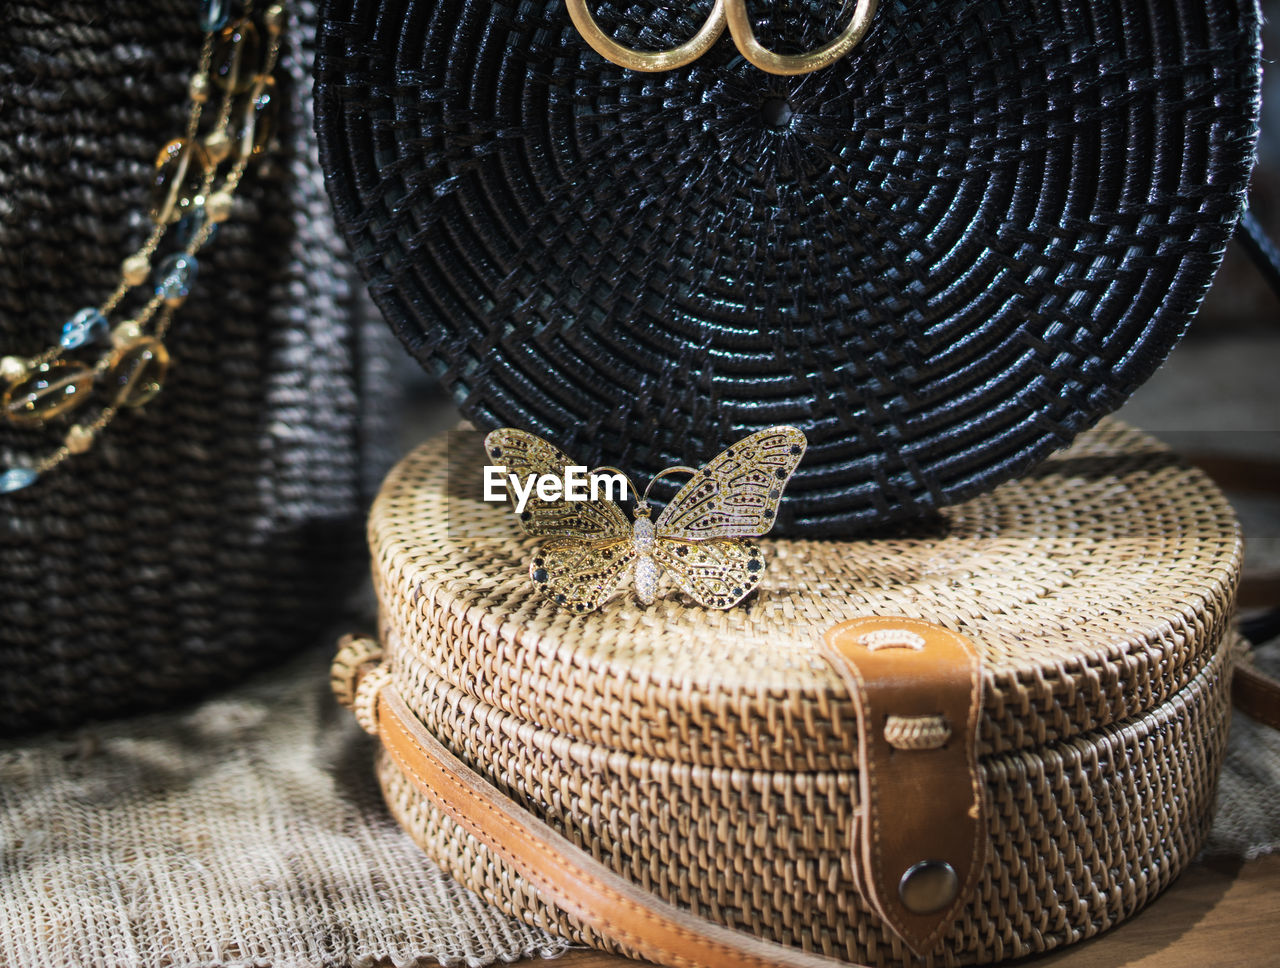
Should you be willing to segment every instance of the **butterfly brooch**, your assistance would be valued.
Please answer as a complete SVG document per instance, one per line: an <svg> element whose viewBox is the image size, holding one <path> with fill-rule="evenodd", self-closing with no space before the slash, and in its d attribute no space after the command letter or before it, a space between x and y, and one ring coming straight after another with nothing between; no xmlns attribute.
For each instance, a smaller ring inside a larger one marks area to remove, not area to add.
<svg viewBox="0 0 1280 968"><path fill-rule="evenodd" d="M679 466L660 471L641 495L621 471L611 467L596 468L589 476L611 472L625 480L636 500L633 520L612 500L571 500L563 495L548 501L534 491L531 475L565 477L571 467L580 470L559 448L532 434L509 427L493 431L484 439L488 457L515 478L530 481L518 520L526 534L552 539L541 545L530 563L530 575L536 588L559 605L580 613L596 610L631 576L637 601L649 606L655 599L660 576L665 572L683 592L706 608L727 609L737 604L760 583L765 565L762 552L749 538L763 536L772 528L785 487L803 457L807 444L804 434L792 426L777 426L758 431L729 447L701 469ZM660 478L680 473L692 475L655 519L649 503L649 491Z"/></svg>

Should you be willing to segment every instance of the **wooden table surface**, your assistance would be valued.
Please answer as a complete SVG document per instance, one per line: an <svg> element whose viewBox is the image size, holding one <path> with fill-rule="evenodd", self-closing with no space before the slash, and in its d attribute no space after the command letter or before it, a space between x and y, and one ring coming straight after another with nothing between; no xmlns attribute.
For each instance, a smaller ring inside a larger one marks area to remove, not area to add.
<svg viewBox="0 0 1280 968"><path fill-rule="evenodd" d="M1048 955L1020 960L1017 968L1240 968L1273 968L1280 965L1280 854L1249 863L1214 861L1193 865L1159 898L1128 922L1096 938ZM559 968L633 968L641 963L595 952L574 951L553 962L533 960L516 963L518 968L555 965Z"/></svg>

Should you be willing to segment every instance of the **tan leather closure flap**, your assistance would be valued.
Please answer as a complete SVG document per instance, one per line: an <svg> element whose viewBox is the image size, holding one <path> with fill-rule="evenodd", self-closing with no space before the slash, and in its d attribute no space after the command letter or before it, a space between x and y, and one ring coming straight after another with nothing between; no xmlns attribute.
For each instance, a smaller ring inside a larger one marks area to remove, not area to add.
<svg viewBox="0 0 1280 968"><path fill-rule="evenodd" d="M985 860L984 802L976 754L976 734L983 679L977 650L969 640L942 627L916 619L875 617L854 619L831 628L823 635L828 656L849 688L858 716L860 811L854 866L877 913L917 955L926 956L949 932L971 894Z"/></svg>

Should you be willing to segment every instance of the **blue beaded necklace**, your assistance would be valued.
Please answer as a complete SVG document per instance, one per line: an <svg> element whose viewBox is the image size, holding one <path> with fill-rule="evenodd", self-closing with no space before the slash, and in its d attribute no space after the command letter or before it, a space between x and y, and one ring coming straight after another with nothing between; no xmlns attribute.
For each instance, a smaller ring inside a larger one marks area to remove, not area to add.
<svg viewBox="0 0 1280 968"><path fill-rule="evenodd" d="M40 428L74 414L78 419L65 429L60 446L29 464L0 468L0 494L25 489L72 456L85 453L122 409L143 407L162 389L170 361L165 341L174 314L187 298L200 270L197 254L234 210L234 195L250 163L266 152L274 130L278 103L273 76L286 19L283 4L274 1L256 16L252 0L247 0L233 21L231 0L202 0L198 19L204 35L197 67L187 86L188 110L184 133L163 145L155 161L150 210L152 229L143 244L122 262L118 285L102 304L77 310L63 325L58 343L33 357L0 357L0 418L15 426Z"/></svg>

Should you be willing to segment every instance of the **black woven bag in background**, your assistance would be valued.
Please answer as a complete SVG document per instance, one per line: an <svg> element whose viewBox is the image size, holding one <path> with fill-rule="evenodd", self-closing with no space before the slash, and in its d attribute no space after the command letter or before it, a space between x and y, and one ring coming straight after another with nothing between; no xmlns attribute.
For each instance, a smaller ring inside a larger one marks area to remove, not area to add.
<svg viewBox="0 0 1280 968"><path fill-rule="evenodd" d="M163 392L142 411L124 411L89 452L52 471L32 487L0 497L0 734L144 709L235 680L251 668L296 647L332 616L365 566L361 537L366 497L389 451L389 411L383 397L390 338L365 297L335 229L315 155L309 84L316 16L311 0L290 0L287 42L277 74L285 90L277 157L249 170L231 217L200 255L200 275L167 340L174 361ZM160 146L183 130L187 81L196 66L201 43L194 2L153 1L11 0L0 7L0 354L30 355L56 341L61 324L82 306L95 305L114 289L121 261L146 237L151 164ZM0 423L0 466L11 466L55 448L67 423L43 432Z"/></svg>
<svg viewBox="0 0 1280 968"><path fill-rule="evenodd" d="M1200 304L1237 220L1252 161L1259 93L1258 12L1252 0L882 0L869 35L850 56L810 76L775 77L746 64L727 36L692 65L666 74L637 74L602 60L576 33L560 0L324 0L316 70L321 158L339 220L378 304L411 353L450 388L465 413L482 427L513 425L547 436L584 464L618 464L642 479L668 465L704 462L741 435L774 423L794 423L808 434L811 448L789 490L775 534L837 537L958 501L1020 474L1121 403L1162 362ZM636 48L665 49L693 35L711 4L601 0L592 7L605 30ZM762 41L782 51L812 49L841 27L839 2L752 4Z"/></svg>

